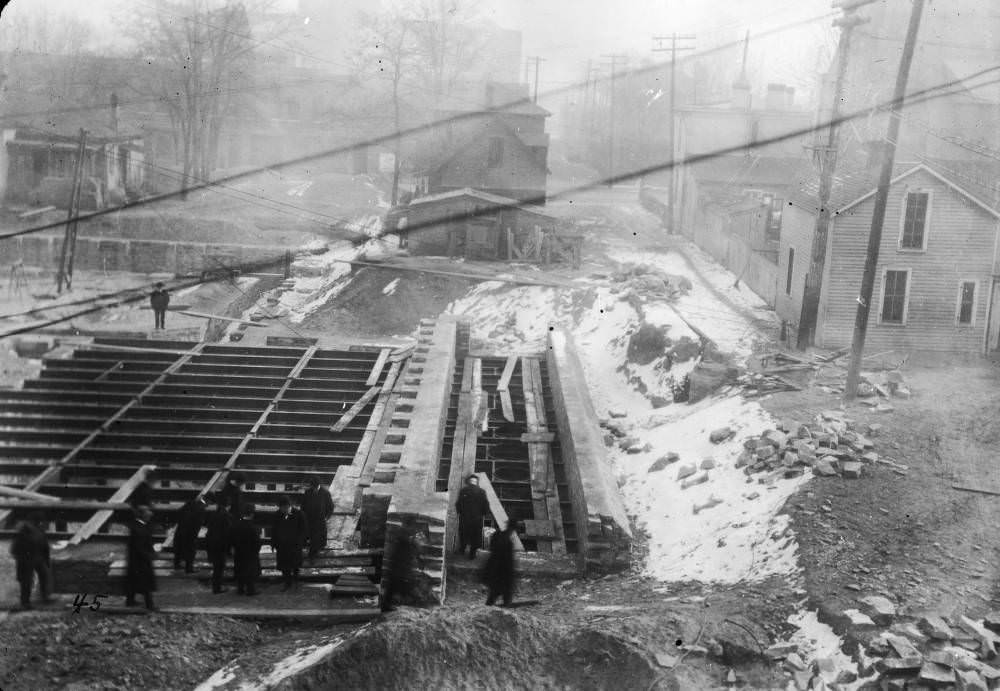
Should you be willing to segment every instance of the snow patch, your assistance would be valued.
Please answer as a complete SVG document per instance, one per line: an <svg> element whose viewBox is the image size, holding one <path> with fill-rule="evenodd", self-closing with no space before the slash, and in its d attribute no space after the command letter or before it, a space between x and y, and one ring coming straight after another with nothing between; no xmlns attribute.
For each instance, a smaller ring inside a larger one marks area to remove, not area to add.
<svg viewBox="0 0 1000 691"><path fill-rule="evenodd" d="M692 406L671 406L651 416L628 431L643 444L651 444L652 451L636 454L615 451L613 458L629 510L649 535L649 553L644 573L659 580L674 581L692 580L727 583L759 580L772 575L798 573L797 546L786 515L777 515L786 500L810 477L808 473L799 478L776 481L768 485L748 481L748 475L734 465L746 436L756 436L775 425L771 417L756 403L734 396L708 399ZM708 472L708 481L684 489L678 478L679 467L694 464L698 474ZM737 433L721 445L709 442L709 432L725 423ZM649 472L651 464L669 451L677 453L681 459L659 471ZM706 457L713 457L716 467L704 472L699 467ZM721 500L717 506L696 510L711 500Z"/></svg>
<svg viewBox="0 0 1000 691"><path fill-rule="evenodd" d="M839 673L843 671L857 673L857 666L850 656L846 655L842 650L843 640L827 625L819 621L816 611L802 611L790 616L787 621L798 629L789 639L798 646L801 656L807 665L818 659L825 658L832 661L832 670L825 673L822 678L827 684L835 682ZM851 684L843 684L839 687L851 691L859 688L866 682L878 676L870 678L862 678Z"/></svg>
<svg viewBox="0 0 1000 691"><path fill-rule="evenodd" d="M383 288L382 293L385 295L391 295L395 294L397 288L400 281L399 277L394 279Z"/></svg>

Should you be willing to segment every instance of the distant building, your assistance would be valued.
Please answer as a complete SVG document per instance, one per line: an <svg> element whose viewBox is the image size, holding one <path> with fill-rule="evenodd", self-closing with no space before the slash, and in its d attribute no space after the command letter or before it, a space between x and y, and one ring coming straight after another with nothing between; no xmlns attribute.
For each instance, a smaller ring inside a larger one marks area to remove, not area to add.
<svg viewBox="0 0 1000 691"><path fill-rule="evenodd" d="M115 98L106 113L71 113L46 117L44 124L15 124L6 128L4 137L7 163L4 182L4 203L12 205L51 205L65 209L69 204L78 155L79 129L88 131L82 171L81 208L94 209L116 204L139 194L145 179L145 148L142 133L120 123L117 102Z"/></svg>
<svg viewBox="0 0 1000 691"><path fill-rule="evenodd" d="M416 156L415 170L418 194L433 194L458 189L471 188L492 194L524 201L542 203L546 200L547 166L549 139L544 127L550 112L528 100L526 92L519 89L488 83L485 101L479 103L455 98L440 115L441 123L434 127L434 132Z"/></svg>
<svg viewBox="0 0 1000 691"><path fill-rule="evenodd" d="M866 340L867 351L934 351L996 354L1000 328L1000 258L997 254L1000 207L995 181L1000 170L995 164L970 165L962 160L896 165L889 195ZM816 335L816 345L833 348L850 346L877 185L878 166L862 160L844 164L837 175L830 202L833 215L829 232ZM797 325L818 211L817 184L814 178L791 195L791 204L784 210L779 252L779 283L775 307L780 318Z"/></svg>

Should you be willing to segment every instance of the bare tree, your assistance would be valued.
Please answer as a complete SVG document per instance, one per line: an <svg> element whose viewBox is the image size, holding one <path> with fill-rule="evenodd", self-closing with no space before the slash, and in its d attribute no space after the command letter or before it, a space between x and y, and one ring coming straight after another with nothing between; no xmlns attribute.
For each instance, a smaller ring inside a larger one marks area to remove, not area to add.
<svg viewBox="0 0 1000 691"><path fill-rule="evenodd" d="M394 134L402 131L400 92L400 86L402 79L410 77L415 65L415 60L417 53L413 44L414 36L410 29L410 24L385 14L375 15L363 13L361 25L367 27L366 41L360 54L361 69L375 73L378 77L389 79L391 86ZM394 158L391 194L391 203L394 207L398 203L401 160L401 136L396 136L394 143Z"/></svg>
<svg viewBox="0 0 1000 691"><path fill-rule="evenodd" d="M276 36L252 36L251 13L244 3L231 0L156 0L155 12L141 11L136 18L137 35L141 36L139 48L148 68L141 90L145 90L162 103L173 127L182 170L182 189L189 187L192 177L208 179L214 170L224 120L234 104L237 94L249 85L253 48ZM259 5L250 8L256 13L263 13L267 7Z"/></svg>

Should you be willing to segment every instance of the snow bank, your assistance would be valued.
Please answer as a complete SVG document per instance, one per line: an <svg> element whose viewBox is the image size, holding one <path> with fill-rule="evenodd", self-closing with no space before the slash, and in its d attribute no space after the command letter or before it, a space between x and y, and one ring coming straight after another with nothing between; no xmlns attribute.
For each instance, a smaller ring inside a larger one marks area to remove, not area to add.
<svg viewBox="0 0 1000 691"><path fill-rule="evenodd" d="M843 640L827 625L819 621L815 611L801 611L788 617L788 622L799 629L790 637L790 642L797 644L801 656L807 665L818 659L825 659L832 664L821 666L820 674L825 682L829 684L835 682L840 671L857 673L858 667L852 659L842 651ZM862 678L850 684L842 684L838 687L848 691L853 691L860 688L867 682L878 677L876 676L868 678Z"/></svg>
<svg viewBox="0 0 1000 691"><path fill-rule="evenodd" d="M649 533L649 553L644 573L660 580L719 582L727 583L760 579L777 574L795 574L798 570L796 562L797 547L786 517L776 515L784 503L809 476L762 485L735 466L744 438L776 426L768 414L757 404L735 396L708 399L693 406L671 406L628 430L643 444L650 444L653 450L633 455L618 450L613 459L621 480L626 503L641 527ZM707 472L709 481L684 489L677 476L680 466L696 465L698 474ZM736 435L719 445L709 442L710 431L724 425L731 427ZM649 467L668 452L679 453L680 460L652 473ZM706 471L700 469L703 461L711 456L715 467ZM718 505L696 511L697 507L719 499Z"/></svg>

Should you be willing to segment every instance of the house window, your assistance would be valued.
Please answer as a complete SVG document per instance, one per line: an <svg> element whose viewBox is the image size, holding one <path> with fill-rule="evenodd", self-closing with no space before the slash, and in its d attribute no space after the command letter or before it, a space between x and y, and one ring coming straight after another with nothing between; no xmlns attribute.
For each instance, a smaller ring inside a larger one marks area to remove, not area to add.
<svg viewBox="0 0 1000 691"><path fill-rule="evenodd" d="M908 284L908 270L887 270L884 275L881 315L880 322L890 324L903 324L905 320L906 303Z"/></svg>
<svg viewBox="0 0 1000 691"><path fill-rule="evenodd" d="M766 195L764 199L766 206L766 215L765 238L769 241L779 241L781 228L782 217L782 213L784 206L784 201L780 198L774 197L770 195Z"/></svg>
<svg viewBox="0 0 1000 691"><path fill-rule="evenodd" d="M925 246L926 226L929 204L929 192L909 192L906 196L902 233L900 243L900 249L924 250Z"/></svg>
<svg viewBox="0 0 1000 691"><path fill-rule="evenodd" d="M958 300L958 307L957 318L958 324L971 325L973 322L975 310L975 304L976 282L972 281L963 281L960 285Z"/></svg>
<svg viewBox="0 0 1000 691"><path fill-rule="evenodd" d="M499 137L492 137L489 141L489 148L487 166L493 168L502 166L504 150L504 140Z"/></svg>
<svg viewBox="0 0 1000 691"><path fill-rule="evenodd" d="M791 295L794 261L795 252L793 248L789 248L788 253L786 285L786 294Z"/></svg>

